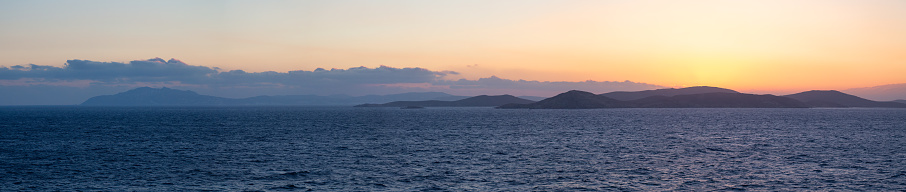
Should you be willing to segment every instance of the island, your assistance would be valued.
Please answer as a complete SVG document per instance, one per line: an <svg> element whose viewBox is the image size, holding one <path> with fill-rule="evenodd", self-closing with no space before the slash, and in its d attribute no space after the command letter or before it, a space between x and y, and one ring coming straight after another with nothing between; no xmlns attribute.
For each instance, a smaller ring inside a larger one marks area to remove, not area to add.
<svg viewBox="0 0 906 192"><path fill-rule="evenodd" d="M553 97L532 103L524 104L507 104L496 107L502 109L585 109L608 108L823 108L830 107L837 108L860 107L883 108L906 108L906 104L897 102L881 102L869 100L837 91L820 91L816 90L783 96L748 94L722 88L712 87L688 87L679 89L663 89L632 92L614 92L597 95L589 92L574 90L559 94Z"/></svg>
<svg viewBox="0 0 906 192"><path fill-rule="evenodd" d="M781 96L767 94L763 95L743 93L724 88L699 86L695 87L662 89L628 92L614 92L599 94L576 90L569 91L538 101L530 100L510 95L481 95L472 97L458 96L437 92L418 92L379 96L371 95L354 97L348 96L285 95L279 96L261 96L233 99L199 94L194 91L165 88L156 88L142 87L112 95L105 95L93 97L81 104L87 106L286 106L323 105L366 107L392 107L408 109L430 107L494 107L502 109L585 109L608 108L849 108L853 107L868 108L906 108L906 104L903 100L883 102L870 100L833 90L815 90Z"/></svg>

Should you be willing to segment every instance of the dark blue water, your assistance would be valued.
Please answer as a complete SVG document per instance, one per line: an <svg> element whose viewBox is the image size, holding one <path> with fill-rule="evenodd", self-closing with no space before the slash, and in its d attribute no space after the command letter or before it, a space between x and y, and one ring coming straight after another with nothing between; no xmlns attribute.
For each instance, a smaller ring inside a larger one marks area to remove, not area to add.
<svg viewBox="0 0 906 192"><path fill-rule="evenodd" d="M0 107L0 191L31 190L135 191L186 190L271 191L295 190L338 191L569 191L730 190L781 191L818 190L854 190L883 191L906 190L906 110L888 109L612 109L590 110L500 110L487 108L369 109L347 107L319 108L291 107L183 108L5 107Z"/></svg>

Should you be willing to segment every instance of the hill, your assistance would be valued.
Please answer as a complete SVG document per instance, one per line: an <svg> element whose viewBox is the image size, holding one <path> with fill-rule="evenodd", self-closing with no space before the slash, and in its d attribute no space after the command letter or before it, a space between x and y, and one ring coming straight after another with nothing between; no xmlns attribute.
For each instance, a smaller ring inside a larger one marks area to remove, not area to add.
<svg viewBox="0 0 906 192"><path fill-rule="evenodd" d="M158 89L146 87L142 87L113 95L107 95L91 97L80 105L93 106L198 106L221 105L231 103L233 99L224 98L204 95L200 95L192 91L186 91L167 88L166 87Z"/></svg>
<svg viewBox="0 0 906 192"><path fill-rule="evenodd" d="M646 108L808 108L806 104L794 99L785 97L770 95L761 95L738 93L711 92L713 93L692 94L684 95L678 95L670 97L664 96L654 96L642 99L631 101L635 107Z"/></svg>
<svg viewBox="0 0 906 192"><path fill-rule="evenodd" d="M408 92L410 93L405 93L385 95L368 95L356 97L352 97L348 99L349 103L383 103L395 101L412 101L429 100L450 101L454 101L463 99L469 96L461 96L453 95L441 92Z"/></svg>
<svg viewBox="0 0 906 192"><path fill-rule="evenodd" d="M626 103L607 97L583 91L572 90L567 92L559 94L553 97L542 100L537 102L525 104L511 104L499 106L498 108L507 109L527 108L530 109L581 109L604 108L618 108L629 107Z"/></svg>
<svg viewBox="0 0 906 192"><path fill-rule="evenodd" d="M548 98L546 97L530 96L517 96L520 98L534 101L538 101Z"/></svg>
<svg viewBox="0 0 906 192"><path fill-rule="evenodd" d="M814 90L784 96L798 100L807 104L812 107L874 107L897 108L906 108L906 104L894 102L881 102L869 100L867 99L833 90Z"/></svg>
<svg viewBox="0 0 906 192"><path fill-rule="evenodd" d="M892 102L902 103L906 104L906 100L895 100L893 101Z"/></svg>
<svg viewBox="0 0 906 192"><path fill-rule="evenodd" d="M583 109L606 108L805 108L809 106L806 104L791 98L769 95L760 95L737 93L726 93L720 92L667 96L658 95L630 101L621 101L601 95L597 95L587 92L573 90L535 103L525 104L511 104L498 107L504 109L528 108L529 109Z"/></svg>
<svg viewBox="0 0 906 192"><path fill-rule="evenodd" d="M877 86L872 87L856 88L848 89L840 91L842 92L854 95L859 97L877 101L886 101L902 99L906 99L906 82L901 84L893 84Z"/></svg>
<svg viewBox="0 0 906 192"><path fill-rule="evenodd" d="M672 88L640 91L632 92L613 92L602 94L601 95L614 99L622 101L628 101L641 99L653 96L665 96L669 97L679 95L686 95L706 93L740 93L733 90L723 88L703 86L698 86L696 87L689 87L676 89Z"/></svg>
<svg viewBox="0 0 906 192"><path fill-rule="evenodd" d="M494 96L482 95L480 96L471 97L455 101L440 101L436 100L420 101L398 101L381 104L367 104L357 105L354 107L405 107L410 106L433 107L491 107L514 103L521 104L532 103L533 101L524 99L509 95L502 95Z"/></svg>

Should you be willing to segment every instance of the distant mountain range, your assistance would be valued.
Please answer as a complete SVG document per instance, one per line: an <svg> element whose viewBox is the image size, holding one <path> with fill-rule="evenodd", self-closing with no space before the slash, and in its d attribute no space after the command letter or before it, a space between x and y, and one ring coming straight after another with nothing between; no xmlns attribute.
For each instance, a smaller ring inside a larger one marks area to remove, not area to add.
<svg viewBox="0 0 906 192"><path fill-rule="evenodd" d="M793 98L803 102L812 107L906 107L906 104L895 102L879 102L866 99L833 90L815 90L794 94L784 96L786 97Z"/></svg>
<svg viewBox="0 0 906 192"><path fill-rule="evenodd" d="M602 108L796 108L819 107L869 107L906 108L906 104L894 102L881 102L873 101L846 94L838 91L810 91L784 96L746 94L727 89L712 87L690 87L678 89L663 89L633 92L615 92L598 95L588 92L572 90L534 103L524 104L509 104L500 106L497 108L512 109L524 108L533 109L579 109ZM618 100L607 95L619 98Z"/></svg>
<svg viewBox="0 0 906 192"><path fill-rule="evenodd" d="M636 107L647 108L806 108L810 106L795 99L785 97L770 95L760 95L740 93L713 92L711 93L705 93L682 95L677 95L669 97L665 96L654 96L631 101Z"/></svg>
<svg viewBox="0 0 906 192"><path fill-rule="evenodd" d="M356 97L343 95L324 96L312 95L259 96L239 99L219 97L199 94L192 91L171 89L166 87L160 88L141 87L113 95L103 95L90 98L81 104L85 106L300 106L304 105L311 106L350 106L368 103L384 103L396 101L421 101L425 100L446 101L457 101L471 97L453 95L440 92L417 92L387 95L369 95ZM526 98L541 100L536 97L528 97Z"/></svg>
<svg viewBox="0 0 906 192"><path fill-rule="evenodd" d="M382 104L367 104L357 105L354 107L432 107L494 107L512 103L521 104L533 103L535 101L524 99L509 95L504 95L492 96L482 95L455 101L440 101L436 100L420 101L398 101Z"/></svg>
<svg viewBox="0 0 906 192"><path fill-rule="evenodd" d="M203 95L190 91L161 88L153 88L143 87L116 94L93 97L81 104L87 106L275 106L298 105L324 105L370 107L464 107L483 106L510 109L520 108L539 109L579 109L602 108L795 108L818 107L863 107L906 108L906 100L887 102L874 101L837 91L809 91L784 96L748 94L717 87L691 87L675 89L662 89L632 92L614 92L597 95L592 93L576 90L565 92L553 97L536 101L509 95L488 96L484 95L472 97L459 96L438 92L425 92L388 95L371 95L355 97L339 95L333 96L299 95L273 96L261 96L237 99ZM382 104L364 104L366 103L384 103Z"/></svg>
<svg viewBox="0 0 906 192"><path fill-rule="evenodd" d="M697 86L695 87L691 87L675 89L673 88L663 89L649 90L633 92L626 92L620 91L601 94L600 95L608 97L614 99L622 101L628 101L641 99L653 96L665 96L669 97L679 95L685 95L707 93L740 93L733 90L723 88L703 86Z"/></svg>
<svg viewBox="0 0 906 192"><path fill-rule="evenodd" d="M535 103L527 104L510 104L501 106L498 108L511 109L521 108L536 109L581 109L604 108L805 108L810 106L795 99L778 96L768 95L759 95L739 93L716 92L668 96L660 95L655 95L640 99L628 101L623 101L612 99L602 95L597 95L587 92L574 90Z"/></svg>
<svg viewBox="0 0 906 192"><path fill-rule="evenodd" d="M583 91L574 90L559 94L553 97L536 102L527 104L508 104L497 107L506 109L515 108L549 109L579 109L602 108L620 108L631 107L627 103L604 96Z"/></svg>
<svg viewBox="0 0 906 192"><path fill-rule="evenodd" d="M146 87L141 87L113 95L103 95L90 98L81 104L87 106L202 106L223 105L236 102L239 99L233 99L204 95L200 95L192 91L179 90L166 88L166 87L158 89Z"/></svg>
<svg viewBox="0 0 906 192"><path fill-rule="evenodd" d="M849 94L856 95L860 97L872 100L881 101L902 100L906 100L906 83L901 84L893 84L861 88L855 88L843 90L840 91Z"/></svg>

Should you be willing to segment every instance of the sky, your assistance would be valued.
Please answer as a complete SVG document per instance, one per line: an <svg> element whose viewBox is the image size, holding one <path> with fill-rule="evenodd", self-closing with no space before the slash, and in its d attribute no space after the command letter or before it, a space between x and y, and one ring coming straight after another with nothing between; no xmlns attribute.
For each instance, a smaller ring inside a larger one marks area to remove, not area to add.
<svg viewBox="0 0 906 192"><path fill-rule="evenodd" d="M22 1L0 0L0 90L18 95L13 100L51 92L82 94L77 100L97 94L110 94L139 86L160 86L179 87L222 96L241 97L254 93L269 94L387 94L408 91L441 91L467 95L508 93L518 95L551 96L559 91L581 89L596 92L707 85L755 93L785 94L814 89L845 89L906 83L906 4L904 0L801 0L797 1L753 0L649 1L645 0L541 1L534 0L456 1L349 1L345 0L315 1ZM346 75L349 71L367 72L373 76ZM333 75L313 76L319 68ZM6 103L43 103L34 99Z"/></svg>

